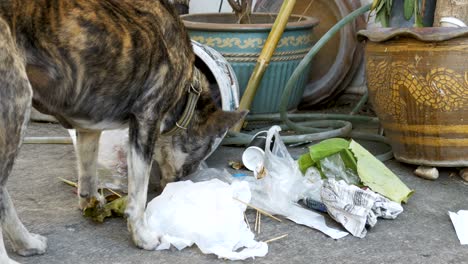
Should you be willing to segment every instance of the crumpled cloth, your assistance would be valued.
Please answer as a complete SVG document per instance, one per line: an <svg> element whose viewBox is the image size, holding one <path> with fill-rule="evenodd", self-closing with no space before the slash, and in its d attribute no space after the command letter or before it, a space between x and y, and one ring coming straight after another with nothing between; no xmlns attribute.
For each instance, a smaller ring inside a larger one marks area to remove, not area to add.
<svg viewBox="0 0 468 264"><path fill-rule="evenodd" d="M354 236L362 238L367 234L366 225L373 227L377 222L377 218L394 219L403 211L403 207L399 204L388 199L370 190L363 190L353 185L349 185L342 180L336 181L332 179L327 179L322 187L321 196L322 201L325 205L330 216L338 222L342 224L344 228Z"/></svg>
<svg viewBox="0 0 468 264"><path fill-rule="evenodd" d="M177 182L168 184L161 195L153 199L148 205L146 211L146 219L151 231L161 235L161 244L156 249L160 250L169 249L172 245L180 250L196 244L204 254L215 254L220 258L235 260L243 260L248 258L263 257L268 253L268 244L254 240L254 235L244 220L244 213L247 206L233 198L249 203L251 199L251 193L247 182L239 181L229 184L216 179L212 180L194 183L190 181Z"/></svg>

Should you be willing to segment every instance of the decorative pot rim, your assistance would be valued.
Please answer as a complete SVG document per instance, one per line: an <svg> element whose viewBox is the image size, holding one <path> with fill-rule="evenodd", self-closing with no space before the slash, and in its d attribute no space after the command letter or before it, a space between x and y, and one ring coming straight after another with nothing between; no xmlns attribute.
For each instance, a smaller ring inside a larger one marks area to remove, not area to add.
<svg viewBox="0 0 468 264"><path fill-rule="evenodd" d="M208 19L210 18L217 17L230 16L234 17L236 15L233 13L197 13L195 14L189 14L180 16L185 26L189 29L194 29L210 31L234 31L232 30L241 31L263 31L272 29L273 23L244 24L205 22L190 21L188 19L196 17L204 17ZM286 28L290 30L293 29L305 29L317 26L319 24L319 20L317 18L313 17L298 15L291 15L290 18L296 18L301 21L292 22L288 22ZM253 16L267 16L269 17L278 15L275 13L252 13Z"/></svg>
<svg viewBox="0 0 468 264"><path fill-rule="evenodd" d="M395 38L402 37L413 38L420 41L425 42L438 42L450 40L455 38L464 37L468 37L468 27L463 28L441 27L424 27L422 28L376 28L372 29L362 30L358 32L358 38L360 41L364 40L368 40L374 42L382 42L390 40Z"/></svg>

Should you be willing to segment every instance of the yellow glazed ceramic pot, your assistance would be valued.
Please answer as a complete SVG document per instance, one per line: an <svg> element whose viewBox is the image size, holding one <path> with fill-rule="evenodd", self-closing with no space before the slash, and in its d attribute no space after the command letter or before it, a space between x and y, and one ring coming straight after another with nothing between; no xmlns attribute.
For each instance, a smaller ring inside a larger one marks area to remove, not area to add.
<svg viewBox="0 0 468 264"><path fill-rule="evenodd" d="M410 164L449 167L468 166L468 28L455 29L451 28L439 28L381 29L359 31L359 37L366 40L366 69L370 99L392 146L396 159Z"/></svg>

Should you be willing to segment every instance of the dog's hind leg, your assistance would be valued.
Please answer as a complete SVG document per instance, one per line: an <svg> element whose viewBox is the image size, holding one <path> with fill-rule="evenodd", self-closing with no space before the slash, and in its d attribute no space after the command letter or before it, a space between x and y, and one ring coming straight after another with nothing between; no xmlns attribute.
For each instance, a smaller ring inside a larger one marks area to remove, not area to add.
<svg viewBox="0 0 468 264"><path fill-rule="evenodd" d="M99 142L101 131L89 131L77 130L77 155L79 171L78 185L79 203L81 209L85 209L89 206L93 206L92 202L97 201L102 205L104 201L103 197L98 192L97 162L99 146Z"/></svg>
<svg viewBox="0 0 468 264"><path fill-rule="evenodd" d="M20 55L14 42L8 26L1 18L0 21L0 222L3 230L7 234L11 241L15 250L22 255L40 254L45 252L46 248L46 239L41 236L29 233L18 218L15 209L5 186L9 175L11 171L20 146L24 128L29 118L32 96L32 90L26 74L24 59ZM8 258L2 242L0 245L0 257L1 263L15 263Z"/></svg>

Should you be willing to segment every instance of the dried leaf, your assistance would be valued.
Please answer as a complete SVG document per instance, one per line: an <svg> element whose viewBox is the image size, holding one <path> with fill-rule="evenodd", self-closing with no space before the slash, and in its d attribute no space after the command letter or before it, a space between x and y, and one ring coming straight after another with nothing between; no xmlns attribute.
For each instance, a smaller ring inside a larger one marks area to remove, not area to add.
<svg viewBox="0 0 468 264"><path fill-rule="evenodd" d="M94 199L89 207L84 210L83 213L84 216L89 217L93 220L100 223L104 222L105 218L112 217L122 217L125 211L127 203L127 196L115 199L107 203L101 207L98 201ZM109 196L115 196L114 194Z"/></svg>
<svg viewBox="0 0 468 264"><path fill-rule="evenodd" d="M229 166L232 166L230 167L236 170L239 170L245 168L243 164L241 162L235 161L229 161Z"/></svg>

